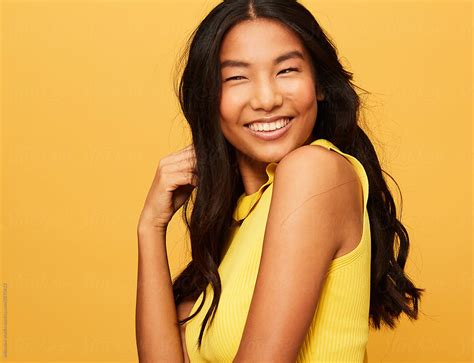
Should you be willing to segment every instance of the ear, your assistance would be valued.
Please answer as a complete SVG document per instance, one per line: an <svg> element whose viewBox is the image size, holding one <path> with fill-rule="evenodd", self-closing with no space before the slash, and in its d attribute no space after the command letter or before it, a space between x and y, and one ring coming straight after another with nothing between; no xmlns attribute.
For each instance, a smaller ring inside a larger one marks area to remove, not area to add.
<svg viewBox="0 0 474 363"><path fill-rule="evenodd" d="M317 101L321 101L325 99L325 97L324 93L321 89L321 85L317 83L316 84L316 95Z"/></svg>
<svg viewBox="0 0 474 363"><path fill-rule="evenodd" d="M325 97L324 93L319 90L317 90L317 100L320 101L324 100L325 98Z"/></svg>

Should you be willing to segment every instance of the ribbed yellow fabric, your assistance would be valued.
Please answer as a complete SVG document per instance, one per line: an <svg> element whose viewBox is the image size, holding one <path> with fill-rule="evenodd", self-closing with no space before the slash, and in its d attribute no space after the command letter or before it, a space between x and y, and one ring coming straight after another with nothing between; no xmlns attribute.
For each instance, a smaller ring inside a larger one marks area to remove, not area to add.
<svg viewBox="0 0 474 363"><path fill-rule="evenodd" d="M259 190L250 195L241 194L232 217L237 221L242 221L241 226L236 223L230 238L230 244L218 269L222 284L222 293L213 323L210 327L208 323L204 332L201 352L196 348L202 321L210 306L213 295L211 285L207 286L206 299L201 312L187 323L185 337L188 354L192 363L207 362L232 362L237 352L247 317L256 281L261 255L266 222L268 215L272 193L274 172L277 162L271 162L266 169L268 180ZM314 317L296 362L368 362L366 347L368 340L369 324L371 241L367 204L369 187L367 175L361 163L354 157L339 150L336 146L326 139L316 139L310 145L319 145L337 152L345 157L351 162L360 178L363 187L364 199L364 221L362 237L357 246L347 254L333 259L328 270L326 279ZM190 316L197 310L204 296L201 292L191 311Z"/></svg>

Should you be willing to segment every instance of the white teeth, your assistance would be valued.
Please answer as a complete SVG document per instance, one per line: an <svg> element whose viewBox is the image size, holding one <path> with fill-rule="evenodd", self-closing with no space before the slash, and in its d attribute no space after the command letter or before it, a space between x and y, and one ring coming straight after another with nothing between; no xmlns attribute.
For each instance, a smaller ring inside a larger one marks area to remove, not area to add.
<svg viewBox="0 0 474 363"><path fill-rule="evenodd" d="M290 118L285 118L269 123L253 123L249 125L247 126L254 131L273 131L281 128L285 126L290 122Z"/></svg>

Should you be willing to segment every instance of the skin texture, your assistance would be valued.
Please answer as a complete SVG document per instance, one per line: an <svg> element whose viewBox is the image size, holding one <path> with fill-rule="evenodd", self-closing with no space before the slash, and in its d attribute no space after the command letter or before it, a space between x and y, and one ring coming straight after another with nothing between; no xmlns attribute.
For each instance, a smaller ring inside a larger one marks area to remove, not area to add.
<svg viewBox="0 0 474 363"><path fill-rule="evenodd" d="M278 162L291 151L311 142L311 132L314 126L317 114L317 99L322 100L323 96L317 96L315 88L315 77L308 53L299 39L295 34L280 23L266 19L258 19L239 23L229 30L222 43L220 53L220 61L235 60L249 63L249 67L235 66L222 67L221 73L222 83L222 91L220 103L220 125L225 138L236 148L239 167L246 194L254 193L268 179L264 169L269 162ZM264 141L252 135L244 124L256 119L274 115L287 115L295 117L291 129L281 138L271 141ZM294 57L274 65L274 60L281 55L296 50L303 54L304 59ZM298 70L287 70L294 67Z"/></svg>

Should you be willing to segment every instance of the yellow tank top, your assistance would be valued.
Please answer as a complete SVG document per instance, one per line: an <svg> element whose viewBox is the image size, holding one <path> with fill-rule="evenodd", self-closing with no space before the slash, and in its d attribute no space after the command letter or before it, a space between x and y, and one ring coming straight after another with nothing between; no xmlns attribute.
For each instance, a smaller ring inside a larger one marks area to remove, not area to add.
<svg viewBox="0 0 474 363"><path fill-rule="evenodd" d="M243 221L239 226L236 222L230 238L230 243L218 269L222 285L222 293L213 323L209 328L209 320L203 335L201 351L196 348L202 321L210 306L213 295L211 285L207 285L206 300L199 314L186 323L185 338L187 350L191 362L232 362L238 350L255 286L263 244L264 233L272 195L274 171L278 163L272 162L265 168L269 179L254 193L247 196L244 192L238 200L233 216L236 221ZM367 175L361 163L354 157L339 150L336 146L326 139L316 139L310 145L319 145L339 153L351 162L360 178L363 187L364 199L364 221L362 237L357 246L346 254L332 260L328 270L327 276L313 320L298 356L297 362L318 362L326 361L349 362L367 362L367 347L369 326L371 240L367 204L369 187ZM203 297L202 292L191 309L190 316L198 309Z"/></svg>

